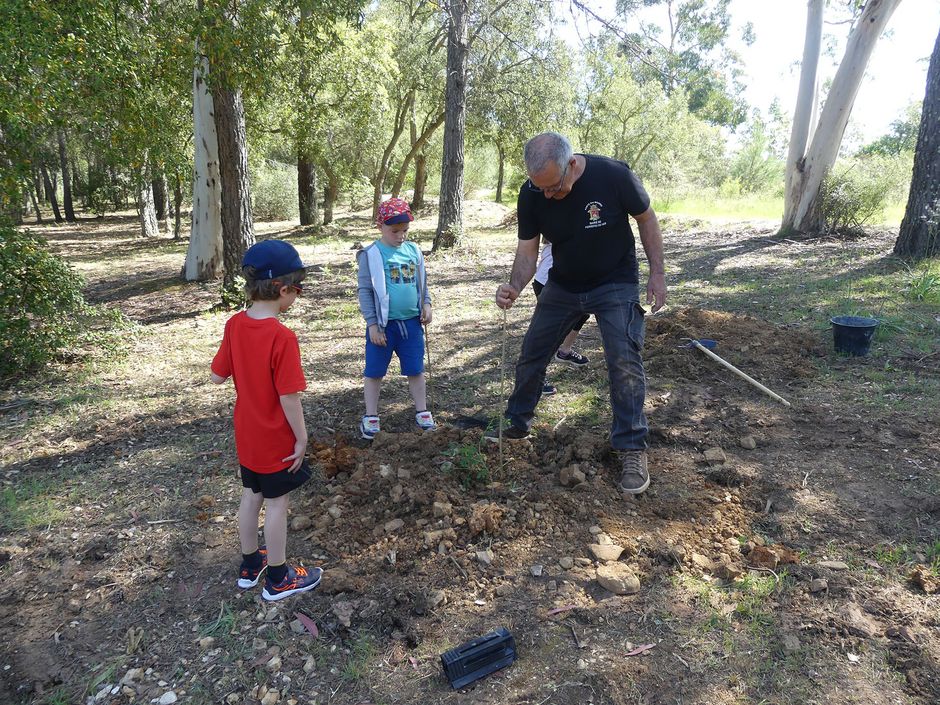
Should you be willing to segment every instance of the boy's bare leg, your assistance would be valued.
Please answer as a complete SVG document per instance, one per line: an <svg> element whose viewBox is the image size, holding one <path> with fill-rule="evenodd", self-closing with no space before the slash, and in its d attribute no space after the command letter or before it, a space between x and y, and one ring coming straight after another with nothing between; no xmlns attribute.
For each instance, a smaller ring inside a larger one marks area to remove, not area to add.
<svg viewBox="0 0 940 705"><path fill-rule="evenodd" d="M426 393L426 381L423 371L421 374L407 377L410 392L415 404L416 411L423 411L427 410Z"/></svg>
<svg viewBox="0 0 940 705"><path fill-rule="evenodd" d="M571 352L572 347L579 334L579 330L572 330L567 335L559 347L558 350L567 355Z"/></svg>
<svg viewBox="0 0 940 705"><path fill-rule="evenodd" d="M258 539L259 515L264 498L260 492L256 493L245 486L241 499L238 516L238 528L242 554L249 555L258 550Z"/></svg>
<svg viewBox="0 0 940 705"><path fill-rule="evenodd" d="M383 378L364 377L364 393L366 416L378 416L378 405Z"/></svg>
<svg viewBox="0 0 940 705"><path fill-rule="evenodd" d="M270 567L286 563L287 518L289 502L289 495L286 494L276 498L269 498L265 500L266 512L265 516L264 535L268 553L267 560Z"/></svg>

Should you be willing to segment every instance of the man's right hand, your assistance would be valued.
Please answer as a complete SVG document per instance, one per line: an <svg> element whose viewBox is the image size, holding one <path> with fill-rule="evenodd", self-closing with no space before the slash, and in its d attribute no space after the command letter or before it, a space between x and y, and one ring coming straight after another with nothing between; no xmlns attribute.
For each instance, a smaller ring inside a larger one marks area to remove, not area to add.
<svg viewBox="0 0 940 705"><path fill-rule="evenodd" d="M513 304L519 295L519 291L517 290L509 284L503 284L498 287L495 298L496 305L503 309L509 309Z"/></svg>

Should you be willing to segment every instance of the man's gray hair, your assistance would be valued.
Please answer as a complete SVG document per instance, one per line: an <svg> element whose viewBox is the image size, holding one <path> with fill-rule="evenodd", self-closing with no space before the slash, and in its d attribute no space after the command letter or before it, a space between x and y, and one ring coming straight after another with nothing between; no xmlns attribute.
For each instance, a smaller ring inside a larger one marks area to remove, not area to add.
<svg viewBox="0 0 940 705"><path fill-rule="evenodd" d="M568 138L556 132L543 132L530 139L524 146L524 160L527 172L531 174L537 174L544 170L550 163L556 164L559 170L563 170L573 155L573 150Z"/></svg>

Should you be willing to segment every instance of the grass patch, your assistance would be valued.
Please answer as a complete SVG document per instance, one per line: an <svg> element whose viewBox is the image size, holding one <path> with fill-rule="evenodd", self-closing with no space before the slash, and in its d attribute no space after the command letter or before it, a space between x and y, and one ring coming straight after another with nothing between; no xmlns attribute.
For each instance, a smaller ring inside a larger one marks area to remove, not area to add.
<svg viewBox="0 0 940 705"><path fill-rule="evenodd" d="M688 195L671 199L667 196L654 199L654 208L657 214L688 215L703 218L738 218L782 219L784 198L770 195L754 195L746 197L712 197L697 195Z"/></svg>
<svg viewBox="0 0 940 705"><path fill-rule="evenodd" d="M52 477L28 478L11 487L5 487L0 495L0 527L5 531L34 528L54 524L64 516L64 512L56 507L56 498L52 495L60 486L59 479Z"/></svg>
<svg viewBox="0 0 940 705"><path fill-rule="evenodd" d="M596 388L589 388L568 401L567 408L567 416L572 419L577 418L579 423L594 424L600 423L603 414L608 412L607 407L608 403Z"/></svg>
<svg viewBox="0 0 940 705"><path fill-rule="evenodd" d="M369 669L370 663L375 657L377 653L375 641L370 633L360 633L348 649L348 655L340 675L344 681L354 683L363 679Z"/></svg>

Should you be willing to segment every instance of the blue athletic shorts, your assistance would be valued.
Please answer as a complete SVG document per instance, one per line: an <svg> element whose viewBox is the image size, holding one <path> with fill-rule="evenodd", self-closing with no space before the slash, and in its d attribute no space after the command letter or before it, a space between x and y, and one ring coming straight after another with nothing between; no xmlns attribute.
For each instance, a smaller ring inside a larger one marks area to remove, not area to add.
<svg viewBox="0 0 940 705"><path fill-rule="evenodd" d="M366 333L365 364L364 377L381 378L386 375L393 352L398 356L402 375L411 377L424 373L424 333L418 316L407 320L390 320L385 330L386 338L386 347L378 346L372 343L367 328Z"/></svg>

